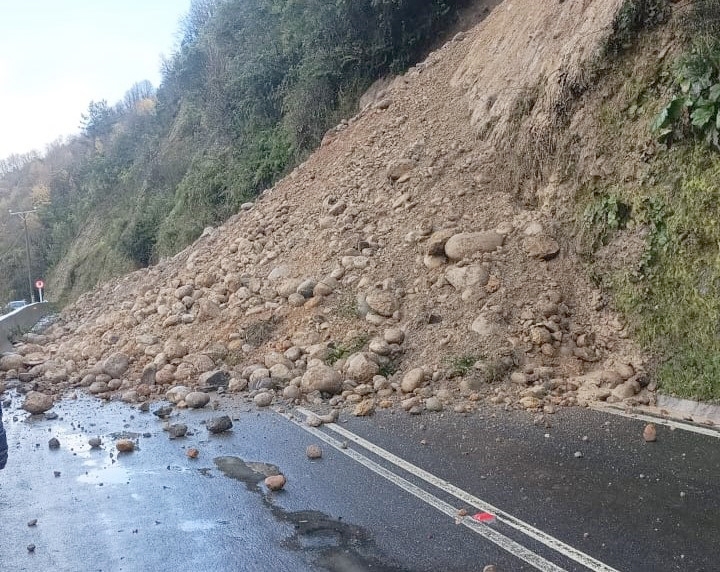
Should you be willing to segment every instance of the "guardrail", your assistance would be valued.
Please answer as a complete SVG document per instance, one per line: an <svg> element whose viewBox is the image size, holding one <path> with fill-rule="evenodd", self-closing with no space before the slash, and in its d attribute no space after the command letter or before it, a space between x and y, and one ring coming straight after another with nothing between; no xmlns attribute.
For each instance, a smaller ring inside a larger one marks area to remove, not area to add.
<svg viewBox="0 0 720 572"><path fill-rule="evenodd" d="M50 312L49 304L45 302L31 304L0 317L0 352L11 352L13 348L11 338L20 332L24 333L28 331L44 316Z"/></svg>

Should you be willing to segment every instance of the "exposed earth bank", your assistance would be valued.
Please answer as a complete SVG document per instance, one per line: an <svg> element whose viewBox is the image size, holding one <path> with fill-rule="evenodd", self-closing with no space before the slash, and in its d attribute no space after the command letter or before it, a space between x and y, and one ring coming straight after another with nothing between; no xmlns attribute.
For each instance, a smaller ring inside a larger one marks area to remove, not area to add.
<svg viewBox="0 0 720 572"><path fill-rule="evenodd" d="M575 245L571 203L578 172L570 179L552 157L555 136L572 124L571 97L585 79L585 70L611 40L621 0L589 0L578 2L501 3L476 28L460 34L379 92L359 113L328 132L320 149L283 180L219 228L209 228L197 242L173 258L115 280L80 298L43 334L30 334L0 361L0 370L12 386L56 396L79 386L103 398L137 402L165 397L182 406L201 407L208 403L195 390L241 392L261 407L282 401L350 407L357 416L369 415L377 408L399 407L412 413L445 410L472 412L480 400L542 414L595 401L654 404L654 384L646 373L647 359L631 339L627 326L588 277ZM587 157L575 166L590 177L597 161ZM38 413L47 405L47 399L30 393L37 402Z"/></svg>

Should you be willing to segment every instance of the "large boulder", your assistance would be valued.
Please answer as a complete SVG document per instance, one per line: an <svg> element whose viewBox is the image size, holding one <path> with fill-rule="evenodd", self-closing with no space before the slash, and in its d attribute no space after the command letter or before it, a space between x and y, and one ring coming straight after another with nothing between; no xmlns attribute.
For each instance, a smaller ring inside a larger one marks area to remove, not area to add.
<svg viewBox="0 0 720 572"><path fill-rule="evenodd" d="M478 253L487 253L492 252L502 245L504 241L504 235L492 231L488 232L459 233L453 236L445 243L445 253L450 260L460 260L464 258L470 257Z"/></svg>
<svg viewBox="0 0 720 572"><path fill-rule="evenodd" d="M367 355L363 353L356 353L349 357L347 361L346 368L347 376L359 382L363 383L372 381L374 376L378 374L379 370L378 364L367 357Z"/></svg>
<svg viewBox="0 0 720 572"><path fill-rule="evenodd" d="M35 391L31 391L26 396L22 408L32 414L41 414L52 408L53 404L53 400L51 396Z"/></svg>
<svg viewBox="0 0 720 572"><path fill-rule="evenodd" d="M4 356L0 360L0 370L4 371L15 370L21 370L24 366L24 357L19 354L12 353Z"/></svg>
<svg viewBox="0 0 720 572"><path fill-rule="evenodd" d="M536 258L544 260L549 260L555 257L560 252L560 246L554 238L546 235L530 236L524 241L523 245L525 250L530 257Z"/></svg>
<svg viewBox="0 0 720 572"><path fill-rule="evenodd" d="M167 359L170 360L181 358L188 354L187 348L182 342L173 339L165 342L163 349Z"/></svg>
<svg viewBox="0 0 720 572"><path fill-rule="evenodd" d="M110 376L112 378L121 378L127 370L129 366L130 360L129 356L120 352L118 352L111 355L104 361L102 366L103 372Z"/></svg>
<svg viewBox="0 0 720 572"><path fill-rule="evenodd" d="M214 370L206 372L199 376L198 382L200 387L207 388L212 388L227 387L231 376L226 372L222 370Z"/></svg>
<svg viewBox="0 0 720 572"><path fill-rule="evenodd" d="M445 275L446 279L452 286L458 290L462 290L474 286L485 286L489 280L489 273L483 266L476 264L460 267L453 267L448 269Z"/></svg>
<svg viewBox="0 0 720 572"><path fill-rule="evenodd" d="M376 289L367 294L366 299L366 303L372 311L381 316L390 317L399 309L399 302L392 292L385 290Z"/></svg>
<svg viewBox="0 0 720 572"><path fill-rule="evenodd" d="M189 387L181 385L177 385L168 390L165 395L168 401L174 404L181 403L179 402L184 401L187 395L191 393L191 389Z"/></svg>
<svg viewBox="0 0 720 572"><path fill-rule="evenodd" d="M203 298L199 300L197 304L198 310L197 317L200 322L208 321L220 317L221 311L220 306L211 300Z"/></svg>
<svg viewBox="0 0 720 572"><path fill-rule="evenodd" d="M342 376L336 371L330 367L325 365L314 365L308 369L302 377L301 386L304 392L309 393L315 391L319 391L327 393L336 394L342 392Z"/></svg>
<svg viewBox="0 0 720 572"><path fill-rule="evenodd" d="M405 374L401 382L401 388L404 393L412 393L425 382L425 371L421 368L414 368Z"/></svg>
<svg viewBox="0 0 720 572"><path fill-rule="evenodd" d="M206 393L202 392L191 392L185 396L185 402L189 408L201 408L208 404L210 400L210 396Z"/></svg>

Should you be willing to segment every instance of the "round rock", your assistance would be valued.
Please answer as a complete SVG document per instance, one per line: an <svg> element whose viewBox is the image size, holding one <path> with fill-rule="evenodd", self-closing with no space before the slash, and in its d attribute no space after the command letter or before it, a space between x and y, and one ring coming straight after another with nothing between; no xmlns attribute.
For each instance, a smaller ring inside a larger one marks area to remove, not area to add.
<svg viewBox="0 0 720 572"><path fill-rule="evenodd" d="M264 482L266 487L271 491L277 491L282 490L286 483L286 478L282 475L274 475L266 478Z"/></svg>
<svg viewBox="0 0 720 572"><path fill-rule="evenodd" d="M209 432L215 434L221 433L230 429L234 426L229 416L225 415L208 420L206 425Z"/></svg>
<svg viewBox="0 0 720 572"><path fill-rule="evenodd" d="M309 459L320 459L322 456L322 450L319 446L315 444L310 444L306 449L306 454Z"/></svg>
<svg viewBox="0 0 720 572"><path fill-rule="evenodd" d="M331 367L324 365L316 365L309 368L302 377L301 388L307 393L317 391L335 394L342 392L342 376Z"/></svg>
<svg viewBox="0 0 720 572"><path fill-rule="evenodd" d="M183 437L187 434L188 429L187 425L180 423L172 424L167 427L167 430L170 438L173 439Z"/></svg>
<svg viewBox="0 0 720 572"><path fill-rule="evenodd" d="M201 408L207 405L210 401L210 397L207 393L201 392L190 392L185 397L185 402L189 408Z"/></svg>
<svg viewBox="0 0 720 572"><path fill-rule="evenodd" d="M395 312L399 309L399 303L396 297L391 292L383 290L378 290L376 289L367 294L366 298L366 302L370 309L381 316L388 317L392 317Z"/></svg>
<svg viewBox="0 0 720 572"><path fill-rule="evenodd" d="M53 400L51 396L36 391L32 391L27 394L23 405L23 409L34 415L37 414L41 414L52 408L53 404Z"/></svg>
<svg viewBox="0 0 720 572"><path fill-rule="evenodd" d="M129 439L119 439L116 443L116 449L120 452L124 453L128 453L134 451L135 445L133 441Z"/></svg>
<svg viewBox="0 0 720 572"><path fill-rule="evenodd" d="M254 396L253 400L256 406L261 407L266 407L272 404L273 398L273 394L269 392L263 392Z"/></svg>
<svg viewBox="0 0 720 572"><path fill-rule="evenodd" d="M445 254L452 260L460 260L478 253L487 253L492 252L502 245L504 241L504 236L494 231L488 232L460 233L451 237L445 244Z"/></svg>
<svg viewBox="0 0 720 572"><path fill-rule="evenodd" d="M128 356L120 352L118 352L109 356L103 363L103 372L112 377L110 378L120 378L128 369L130 360Z"/></svg>
<svg viewBox="0 0 720 572"><path fill-rule="evenodd" d="M402 391L406 393L411 393L423 383L425 378L425 371L421 368L415 368L404 374L401 384Z"/></svg>

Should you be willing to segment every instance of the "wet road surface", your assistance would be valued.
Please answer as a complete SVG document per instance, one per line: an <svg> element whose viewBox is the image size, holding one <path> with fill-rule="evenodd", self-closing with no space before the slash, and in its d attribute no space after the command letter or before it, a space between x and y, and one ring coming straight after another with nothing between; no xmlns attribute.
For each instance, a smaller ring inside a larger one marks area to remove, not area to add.
<svg viewBox="0 0 720 572"><path fill-rule="evenodd" d="M171 440L156 417L121 404L85 398L56 404L57 419L32 418L12 406L5 414L11 460L0 476L0 570L128 570L389 571L480 570L491 562L504 572L522 570L718 571L716 541L720 532L720 440L714 437L658 427L658 443L642 442L643 422L585 410L563 411L552 419L554 427L535 426L530 416L488 409L474 415L441 414L414 416L380 411L371 419L341 418L340 423L309 430L300 411L290 418L221 400L221 410L176 411L170 421L186 423L193 435ZM221 435L209 435L202 422L223 413L232 415L234 430ZM284 491L271 494L261 481L278 469L289 479ZM134 453L118 454L114 449L114 438L131 437L139 445ZM488 522L476 522L471 516L483 514L476 501L501 511ZM311 443L321 444L324 458L310 461L304 451ZM100 435L103 447L92 451L87 439ZM197 460L184 455L191 446L201 451ZM61 441L57 451L47 447L51 436Z"/></svg>

